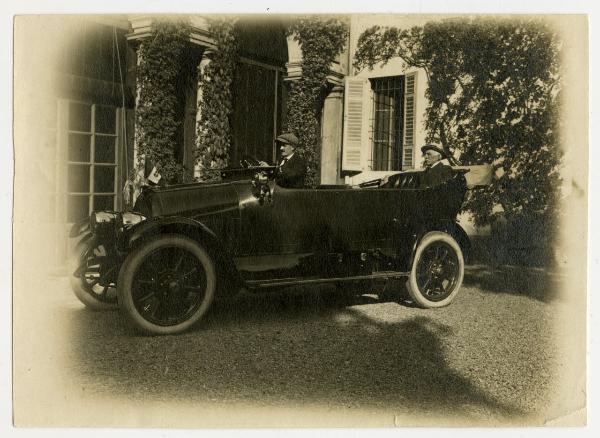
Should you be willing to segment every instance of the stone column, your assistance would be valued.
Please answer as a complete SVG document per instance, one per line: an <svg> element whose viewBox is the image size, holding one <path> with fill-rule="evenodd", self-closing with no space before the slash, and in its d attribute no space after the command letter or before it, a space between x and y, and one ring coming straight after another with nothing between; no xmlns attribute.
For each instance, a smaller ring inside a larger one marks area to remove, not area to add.
<svg viewBox="0 0 600 438"><path fill-rule="evenodd" d="M205 74L206 69L211 62L213 57L214 51L210 49L206 49L203 54L201 60L199 64L199 79L206 79ZM203 96L202 87L200 81L198 82L197 99L196 126L196 133L198 132L199 124L201 116L201 104ZM201 175L201 170L200 165L196 162L194 166L194 178L199 178ZM196 136L196 141L198 141L198 136Z"/></svg>
<svg viewBox="0 0 600 438"><path fill-rule="evenodd" d="M132 166L133 172L136 172L139 158L139 138L141 134L137 119L137 113L139 106L141 85L140 87L139 77L136 74L135 91L135 95L134 132L133 155L133 161ZM138 70L142 60L142 55L139 49L136 52L136 63Z"/></svg>
<svg viewBox="0 0 600 438"><path fill-rule="evenodd" d="M138 76L136 74L135 83L135 97L134 122L133 126L134 130L133 145L133 161L131 164L132 175L129 175L129 179L123 188L123 203L127 209L133 206L140 192L140 189L144 182L144 175L143 166L139 167L137 163L143 163L144 159L143 155L139 152L139 145L140 137L143 136L137 118L140 98L141 88ZM142 54L138 48L135 52L137 69L142 61Z"/></svg>
<svg viewBox="0 0 600 438"><path fill-rule="evenodd" d="M324 101L322 121L322 139L321 162L321 184L341 184L342 182L340 175L343 110L343 94L344 88L340 85L335 85L331 90Z"/></svg>
<svg viewBox="0 0 600 438"><path fill-rule="evenodd" d="M183 121L183 163L185 171L185 180L187 181L194 176L195 161L196 137L197 123L196 119L198 106L197 102L198 82L198 58L193 56L192 51L181 67L184 71L183 88L184 88L183 97L184 116Z"/></svg>

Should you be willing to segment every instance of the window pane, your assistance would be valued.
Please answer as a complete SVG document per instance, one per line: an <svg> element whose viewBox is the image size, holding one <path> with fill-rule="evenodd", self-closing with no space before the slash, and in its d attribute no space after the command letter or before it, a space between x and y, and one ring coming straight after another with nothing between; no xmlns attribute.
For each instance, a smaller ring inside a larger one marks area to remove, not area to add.
<svg viewBox="0 0 600 438"><path fill-rule="evenodd" d="M115 171L114 167L110 166L95 166L94 170L95 174L94 179L94 192L99 193L107 193L114 192L114 179Z"/></svg>
<svg viewBox="0 0 600 438"><path fill-rule="evenodd" d="M91 109L90 105L73 102L69 103L69 130L87 132L91 132Z"/></svg>
<svg viewBox="0 0 600 438"><path fill-rule="evenodd" d="M90 174L88 165L69 165L68 180L68 192L77 192L82 193L89 192L90 184Z"/></svg>
<svg viewBox="0 0 600 438"><path fill-rule="evenodd" d="M114 210L114 201L115 195L104 195L100 196L95 194L93 201L93 211L104 210Z"/></svg>
<svg viewBox="0 0 600 438"><path fill-rule="evenodd" d="M116 112L114 107L95 105L95 122L96 126L95 132L106 133L111 134L115 134L116 128Z"/></svg>
<svg viewBox="0 0 600 438"><path fill-rule="evenodd" d="M84 134L69 134L68 141L68 161L85 162L90 162L90 135Z"/></svg>
<svg viewBox="0 0 600 438"><path fill-rule="evenodd" d="M72 195L68 197L67 206L67 222L75 222L81 220L89 215L89 196L74 196Z"/></svg>
<svg viewBox="0 0 600 438"><path fill-rule="evenodd" d="M97 135L95 138L95 162L102 163L115 163L115 145L116 137L108 136L104 136Z"/></svg>

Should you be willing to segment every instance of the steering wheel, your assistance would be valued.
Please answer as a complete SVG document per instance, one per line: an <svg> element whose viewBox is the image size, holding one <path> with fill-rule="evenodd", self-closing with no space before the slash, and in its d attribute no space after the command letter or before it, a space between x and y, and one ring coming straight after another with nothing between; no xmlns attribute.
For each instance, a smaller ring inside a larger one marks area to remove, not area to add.
<svg viewBox="0 0 600 438"><path fill-rule="evenodd" d="M255 157L251 155L245 155L241 158L240 162L240 166L244 168L259 167L261 166L261 161L259 160Z"/></svg>
<svg viewBox="0 0 600 438"><path fill-rule="evenodd" d="M267 203L271 202L272 198L272 194L268 176L265 171L258 171L254 176L252 180L252 192L254 196L258 199L261 205L267 202Z"/></svg>

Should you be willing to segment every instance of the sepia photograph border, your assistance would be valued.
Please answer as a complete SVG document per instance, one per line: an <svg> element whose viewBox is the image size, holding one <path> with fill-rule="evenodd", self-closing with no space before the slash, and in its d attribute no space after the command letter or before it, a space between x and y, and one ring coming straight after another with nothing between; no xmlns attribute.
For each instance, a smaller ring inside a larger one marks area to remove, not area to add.
<svg viewBox="0 0 600 438"><path fill-rule="evenodd" d="M248 12L256 13L267 10L271 13L313 12L328 13L364 13L399 12L434 14L541 14L569 14L588 15L589 20L581 19L578 23L588 22L590 47L586 51L580 40L586 29L577 28L577 37L572 41L578 48L563 65L573 62L580 70L564 73L568 80L580 81L585 80L589 87L584 95L572 94L564 111L566 129L562 134L568 137L573 150L565 152L567 164L563 177L575 178L584 188L590 199L579 199L563 207L572 212L562 227L572 233L561 233L561 250L568 266L569 276L562 293L574 295L564 299L571 303L561 320L571 322L565 329L562 348L565 353L565 380L557 384L563 388L565 407L569 407L561 418L549 418L548 426L579 426L576 432L589 431L594 422L591 401L594 379L586 369L586 358L589 371L595 361L589 354L588 346L594 347L594 328L597 324L593 317L593 289L598 259L593 247L598 233L592 227L597 207L595 190L598 178L587 171L597 154L592 146L597 136L593 132L599 122L597 113L593 113L597 93L593 84L595 67L594 52L594 20L591 6L575 2L568 11L561 2L535 2L527 9L518 2L506 2L500 10L484 8L471 2L457 1L450 11L446 2L433 2L425 8L420 2L410 2L405 9L403 4L390 6L385 2L377 9L366 10L360 8L353 2L330 9L310 2L308 10L284 2L284 6L253 5L251 9L247 6L233 4L218 10L198 10L188 2L170 2L168 6L151 5L147 13L171 12L175 13ZM19 163L35 161L35 156L23 150L19 142L25 135L16 125L17 120L7 116L18 110L20 99L26 97L27 89L19 80L20 72L12 70L4 82L15 86L8 88L5 101L13 99L13 104L2 117L9 120L3 131L9 133L15 123L14 135L6 142L15 148L2 150L1 162L9 164L10 170L3 169L3 203L3 212L13 211L13 215L3 215L3 233L8 230L6 242L12 242L12 249L7 244L1 253L8 261L1 266L3 308L12 310L2 324L13 337L2 336L2 372L9 377L0 386L8 396L2 403L1 419L10 424L6 429L9 433L16 433L13 424L15 412L11 396L23 382L39 386L41 392L56 390L56 385L45 382L27 382L27 374L12 362L18 349L35 345L35 330L44 330L33 322L14 318L29 313L25 308L32 293L22 290L29 271L25 269L32 260L22 245L37 236L43 236L46 231L33 225L28 219L32 213L31 191L39 188L34 169L25 172ZM379 418L377 412L366 412L359 418L355 415L329 422L319 421L322 407L303 412L308 420L299 420L294 409L289 410L287 423L284 417L275 423L263 422L264 427L286 428L286 424L292 427L390 427L399 426ZM133 2L125 6L112 1L100 8L85 9L72 5L70 10L50 10L39 4L10 8L3 18L12 25L15 15L39 13L43 14L72 13L76 14L121 13L144 10L143 2ZM229 429L231 416L236 415L235 427L257 427L255 417L259 412L242 409L236 412L218 411L210 413L223 420L210 422L205 427ZM15 425L27 428L64 426L64 418L53 425L47 418L37 419L34 413L32 419ZM165 423L163 427L187 428L204 427L188 417L194 413L191 408L188 413L181 413L181 421ZM32 412L57 411L57 406L34 405L48 402L41 396L31 400ZM144 428L146 418L134 416L123 427ZM74 420L72 427L87 427L102 426ZM106 400L106 405L100 409L104 415L110 415L110 400ZM582 111L583 102L588 102L592 112L588 120L587 111ZM152 430L143 432L161 436L169 431ZM527 431L527 433L554 433L552 427L539 431ZM9 39L4 46L12 46L17 52L16 40ZM66 401L70 397L67 392L63 396ZM155 406L158 412L166 407ZM19 175L19 170L24 171L25 177ZM554 16L559 24L561 16ZM417 423L411 425L435 426ZM583 393L584 406L580 405ZM71 399L65 406L73 405ZM101 432L87 430L93 434ZM74 414L66 411L65 416Z"/></svg>

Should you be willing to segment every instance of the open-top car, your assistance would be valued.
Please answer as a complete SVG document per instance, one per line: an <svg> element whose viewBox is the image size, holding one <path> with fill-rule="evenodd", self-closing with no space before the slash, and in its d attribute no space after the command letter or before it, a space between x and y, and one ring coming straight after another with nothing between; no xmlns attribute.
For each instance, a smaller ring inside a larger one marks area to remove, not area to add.
<svg viewBox="0 0 600 438"><path fill-rule="evenodd" d="M119 307L138 330L152 334L172 334L184 331L199 321L209 308L215 296L233 293L244 287L249 290L331 282L342 285L349 282L404 278L411 298L419 307L432 308L448 305L456 296L463 280L464 256L469 248L469 239L456 220L467 189L463 170L454 170L453 177L437 187L421 188L419 182L420 171L404 172L356 186L342 185L295 189L281 188L272 179L274 167L249 168L225 173L222 181L214 183L196 183L143 189L132 212L96 211L87 222L73 226L71 237L78 239L70 283L83 304L95 309Z"/></svg>

